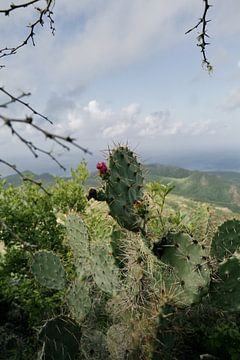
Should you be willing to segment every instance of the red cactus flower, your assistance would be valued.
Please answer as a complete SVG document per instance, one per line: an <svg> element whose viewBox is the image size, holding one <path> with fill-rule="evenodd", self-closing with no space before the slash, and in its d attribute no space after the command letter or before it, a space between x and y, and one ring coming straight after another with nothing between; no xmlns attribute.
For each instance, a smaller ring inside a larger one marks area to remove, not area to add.
<svg viewBox="0 0 240 360"><path fill-rule="evenodd" d="M98 162L96 166L96 167L99 171L99 175L101 176L105 176L108 171L107 165L103 162Z"/></svg>

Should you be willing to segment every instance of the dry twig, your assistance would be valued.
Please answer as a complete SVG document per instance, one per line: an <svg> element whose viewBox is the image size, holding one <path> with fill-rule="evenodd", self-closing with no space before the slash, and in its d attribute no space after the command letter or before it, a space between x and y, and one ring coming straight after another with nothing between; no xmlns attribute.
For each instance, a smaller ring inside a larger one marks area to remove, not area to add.
<svg viewBox="0 0 240 360"><path fill-rule="evenodd" d="M31 41L33 46L35 46L35 42L34 38L35 34L35 30L39 25L43 26L44 24L45 18L47 18L49 22L50 30L54 36L55 30L53 16L53 8L55 4L55 0L45 0L45 4L42 8L34 6L34 9L38 15L36 20L32 24L28 25L29 30L27 35L22 42L15 46L11 47L5 46L7 47L0 48L0 58L15 54L18 50L26 45ZM34 5L37 3L43 3L43 0L34 0L26 2L17 5L12 2L9 7L5 9L0 9L0 14L4 14L5 16L9 16L12 12L22 8L26 8ZM1 65L0 68L4 67L4 65Z"/></svg>
<svg viewBox="0 0 240 360"><path fill-rule="evenodd" d="M185 34L187 34L200 27L201 24L201 30L197 38L198 43L197 44L201 49L203 65L207 67L208 72L211 73L213 69L213 68L210 62L207 57L206 52L206 47L210 44L207 40L207 38L210 38L208 34L207 33L207 24L212 20L207 20L207 15L209 8L213 6L209 4L209 0L203 0L204 2L204 9L203 14L199 21L195 26L188 30Z"/></svg>
<svg viewBox="0 0 240 360"><path fill-rule="evenodd" d="M3 124L9 128L12 135L14 135L28 148L35 158L39 158L39 154L43 154L47 156L56 163L61 169L66 170L66 169L63 165L51 151L38 146L24 136L21 131L16 129L15 124L22 124L30 127L36 130L36 132L42 134L46 138L56 143L65 150L69 151L71 145L79 149L87 154L92 154L88 149L81 146L77 143L75 139L69 136L64 136L51 132L40 125L36 121L35 116L39 117L46 121L52 125L52 121L37 111L31 106L26 102L21 99L25 98L31 95L28 93L23 93L17 96L12 95L10 92L5 90L4 88L0 87L0 92L9 98L6 101L0 104L0 108L7 109L11 104L18 103L26 108L31 111L31 115L27 116L24 118L15 118L8 116L4 115L0 113L0 120L2 120ZM29 178L26 178L16 166L1 158L0 162L4 164L13 170L19 175L21 176L24 181L30 181L38 185L43 189L43 186L38 182Z"/></svg>

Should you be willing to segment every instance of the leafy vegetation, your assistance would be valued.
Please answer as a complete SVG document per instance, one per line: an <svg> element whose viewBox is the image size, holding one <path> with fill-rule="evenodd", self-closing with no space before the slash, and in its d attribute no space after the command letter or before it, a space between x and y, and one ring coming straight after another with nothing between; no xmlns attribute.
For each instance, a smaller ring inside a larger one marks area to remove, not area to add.
<svg viewBox="0 0 240 360"><path fill-rule="evenodd" d="M229 210L220 209L172 194L174 186L156 182L148 183L142 191L141 169L135 157L128 148L120 147L110 153L109 170L106 165L99 168L102 187L97 189L87 198L85 183L87 176L86 164L82 163L69 180L55 178L54 184L49 187L50 196L33 184L25 183L18 187L5 187L3 181L0 188L1 240L6 244L0 263L0 307L4 315L0 324L1 342L1 359L33 359L37 352L38 359L160 359L200 359L200 355L209 354L220 359L238 359L240 349L238 299L239 258L236 254L239 248L238 236L239 216ZM186 180L184 170L179 176L179 181ZM113 207L112 198L121 200ZM136 222L133 227L129 218ZM220 251L217 244L222 243Z"/></svg>

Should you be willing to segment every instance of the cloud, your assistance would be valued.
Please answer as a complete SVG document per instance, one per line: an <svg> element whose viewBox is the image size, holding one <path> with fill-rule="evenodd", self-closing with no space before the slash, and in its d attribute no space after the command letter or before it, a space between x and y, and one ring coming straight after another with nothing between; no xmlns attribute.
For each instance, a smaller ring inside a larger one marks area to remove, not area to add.
<svg viewBox="0 0 240 360"><path fill-rule="evenodd" d="M188 135L193 136L204 134L213 134L215 130L215 123L211 120L189 122L174 118L169 109L156 111L146 115L141 109L141 105L136 103L131 103L117 111L100 104L97 100L91 100L85 105L79 105L79 103L71 103L66 101L66 105L65 110L60 118L58 118L57 129L60 133L65 133L70 130L74 136L98 142L119 141L119 139L156 139L161 137L184 136ZM58 105L58 100L52 100L51 104ZM54 106L52 109L54 115Z"/></svg>
<svg viewBox="0 0 240 360"><path fill-rule="evenodd" d="M82 1L76 0L57 0L54 11L56 34L53 38L46 22L44 29L40 27L35 38L36 48L29 45L20 51L14 59L8 58L9 70L3 73L2 80L7 80L11 86L17 83L22 87L31 85L43 89L47 86L49 90L55 91L60 88L61 93L71 92L76 88L86 86L97 77L116 69L121 68L157 53L161 49L165 49L185 39L184 31L188 23L187 19L197 14L197 6L190 0L164 2L156 0L147 1L143 0L97 0ZM17 41L15 34L19 34L19 29L25 28L29 21L29 16L19 16L13 20L16 20L13 27L0 26L0 29L6 32L4 38L6 43L13 43Z"/></svg>
<svg viewBox="0 0 240 360"><path fill-rule="evenodd" d="M232 91L224 100L222 106L223 109L228 111L232 111L236 110L240 108L240 88L237 88L233 90Z"/></svg>

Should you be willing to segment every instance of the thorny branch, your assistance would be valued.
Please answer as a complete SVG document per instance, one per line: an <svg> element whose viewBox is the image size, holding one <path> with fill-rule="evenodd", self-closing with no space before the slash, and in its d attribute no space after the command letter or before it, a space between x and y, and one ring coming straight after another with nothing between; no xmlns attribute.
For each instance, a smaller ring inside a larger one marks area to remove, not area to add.
<svg viewBox="0 0 240 360"><path fill-rule="evenodd" d="M69 144L79 149L85 153L92 154L89 150L79 145L75 140L75 139L69 136L63 136L52 132L46 129L42 126L36 123L35 115L45 120L49 123L52 124L51 120L37 111L26 102L22 100L22 99L31 95L28 93L23 93L18 96L14 96L4 89L0 87L0 91L6 96L8 97L7 101L3 102L0 107L6 109L10 105L14 103L18 103L25 107L29 110L31 110L32 114L23 118L15 118L8 116L4 115L0 113L0 120L2 120L3 124L9 128L11 132L11 134L16 136L31 152L36 159L41 153L45 155L52 159L61 169L66 170L66 169L61 162L59 162L52 152L45 149L36 145L32 141L27 139L20 131L16 129L15 124L22 124L30 127L34 129L41 134L46 138L56 143L65 150L69 151L70 149ZM21 176L24 181L30 181L36 184L46 191L39 182L26 177L16 167L5 160L0 158L0 162L4 164L9 167Z"/></svg>
<svg viewBox="0 0 240 360"><path fill-rule="evenodd" d="M42 8L34 6L34 8L38 15L36 20L32 24L28 25L29 30L27 35L22 42L17 45L13 47L0 47L0 58L15 54L18 50L26 45L31 41L33 46L35 46L35 42L34 38L35 34L35 30L39 25L43 26L44 24L45 18L47 18L49 22L50 30L54 36L55 30L53 16L53 8L55 4L55 0L45 0L45 4ZM33 5L37 3L42 3L44 0L34 0L26 2L17 5L12 2L9 7L5 9L0 9L0 14L4 14L5 16L9 16L12 12L21 8L26 8ZM0 65L0 68L5 67L2 65Z"/></svg>
<svg viewBox="0 0 240 360"><path fill-rule="evenodd" d="M36 159L41 153L52 159L61 169L66 170L62 164L51 151L49 151L42 147L38 146L26 137L21 130L17 130L15 124L22 124L32 128L45 137L56 143L65 150L69 151L70 149L69 145L76 147L85 153L92 154L87 149L79 145L73 137L56 134L48 130L37 122L36 123L36 118L40 118L52 125L52 121L47 117L34 109L25 99L31 95L30 93L24 93L24 92L17 96L15 96L8 91L2 86L0 89L0 93L8 99L4 102L0 103L0 108L6 110L11 105L15 103L19 104L27 109L30 114L24 118L14 118L1 112L0 117L4 125L8 127L12 135L14 135L27 147ZM34 38L36 29L39 25L43 26L47 17L53 36L55 32L53 16L53 8L55 4L55 0L25 0L18 4L12 3L4 9L0 9L0 15L10 16L15 11L29 7L30 7L36 12L37 16L36 20L28 26L29 30L27 35L24 40L14 47L8 47L0 48L0 58L15 54L21 48L26 45L27 45L30 40L34 46L35 44ZM33 180L25 177L17 167L4 159L0 159L1 163L9 167L21 176L24 181L30 181L38 185L43 189L42 184ZM4 66L1 64L0 68Z"/></svg>
<svg viewBox="0 0 240 360"><path fill-rule="evenodd" d="M204 9L203 14L199 21L195 26L188 30L185 34L187 34L200 27L201 24L201 30L197 38L198 43L197 44L201 49L202 56L203 60L203 66L207 66L206 67L209 73L211 73L213 69L213 68L210 62L207 57L206 52L206 48L210 43L206 39L211 37L207 34L207 24L212 20L207 20L207 15L209 8L213 6L209 4L209 0L203 0L204 2Z"/></svg>

